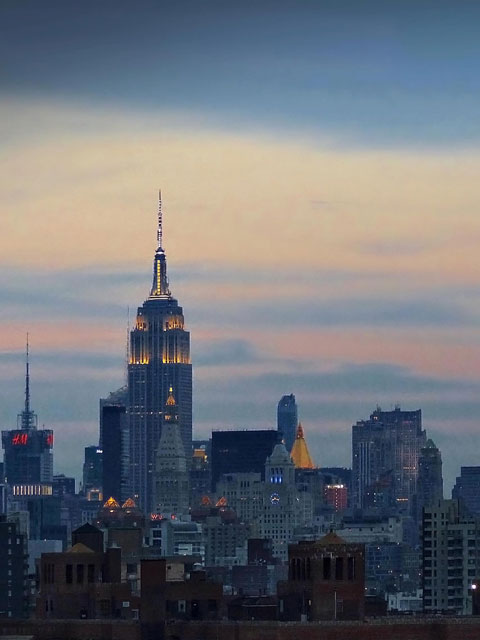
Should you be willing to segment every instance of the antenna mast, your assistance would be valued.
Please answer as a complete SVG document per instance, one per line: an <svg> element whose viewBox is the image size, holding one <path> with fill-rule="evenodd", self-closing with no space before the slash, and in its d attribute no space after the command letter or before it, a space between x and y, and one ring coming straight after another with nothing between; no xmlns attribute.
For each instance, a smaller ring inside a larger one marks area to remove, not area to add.
<svg viewBox="0 0 480 640"><path fill-rule="evenodd" d="M163 244L163 228L162 209L162 205L161 188L159 191L158 214L157 240L158 246L159 249L163 249L162 242Z"/></svg>
<svg viewBox="0 0 480 640"><path fill-rule="evenodd" d="M27 331L26 338L26 371L25 394L25 407L24 411L26 416L30 416L30 401L29 368L29 335Z"/></svg>

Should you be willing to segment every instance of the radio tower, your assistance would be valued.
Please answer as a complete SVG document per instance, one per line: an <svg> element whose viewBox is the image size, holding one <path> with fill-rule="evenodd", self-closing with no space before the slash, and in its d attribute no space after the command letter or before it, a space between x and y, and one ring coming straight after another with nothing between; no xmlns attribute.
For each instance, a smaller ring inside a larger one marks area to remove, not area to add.
<svg viewBox="0 0 480 640"><path fill-rule="evenodd" d="M28 430L29 429L36 429L38 421L37 416L30 408L30 386L29 363L29 335L27 332L26 337L26 365L25 388L25 402L24 409L18 417L18 426L22 429Z"/></svg>

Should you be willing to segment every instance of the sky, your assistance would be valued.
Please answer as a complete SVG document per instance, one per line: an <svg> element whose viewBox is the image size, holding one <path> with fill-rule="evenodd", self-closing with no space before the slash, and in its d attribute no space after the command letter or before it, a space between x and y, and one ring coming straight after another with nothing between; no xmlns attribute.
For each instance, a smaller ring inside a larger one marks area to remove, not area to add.
<svg viewBox="0 0 480 640"><path fill-rule="evenodd" d="M0 14L0 427L12 428L22 407L25 333L30 332L32 404L42 425L55 429L55 471L80 477L84 446L98 442L98 399L124 384L127 328L150 289L158 189L163 192L164 234L171 288L183 308L191 338L194 373L194 431L197 438L207 437L212 428L275 427L277 402L283 394L294 393L314 461L321 466L351 465L351 424L368 417L375 407L422 409L424 426L442 451L447 496L461 465L479 465L480 368L479 219L480 132L478 107L480 80L479 4L466 1L314 1L198 2L58 0L2 0Z"/></svg>

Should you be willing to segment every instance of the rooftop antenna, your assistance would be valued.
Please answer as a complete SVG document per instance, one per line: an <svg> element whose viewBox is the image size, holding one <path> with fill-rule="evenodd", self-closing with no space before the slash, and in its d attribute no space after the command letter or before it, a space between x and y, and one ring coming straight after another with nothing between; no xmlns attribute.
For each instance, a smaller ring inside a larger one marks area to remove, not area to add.
<svg viewBox="0 0 480 640"><path fill-rule="evenodd" d="M158 213L157 241L158 248L163 250L163 229L162 208L162 204L161 189L159 189Z"/></svg>
<svg viewBox="0 0 480 640"><path fill-rule="evenodd" d="M27 332L26 337L26 357L25 394L25 399L24 410L17 416L17 428L26 429L37 429L37 415L31 410L30 403L30 385L29 362L29 335Z"/></svg>
<svg viewBox="0 0 480 640"><path fill-rule="evenodd" d="M29 381L30 383L29 377L30 379L29 372L29 334L27 331L26 338L26 368L25 391L25 406L24 410L26 417L30 416L30 386Z"/></svg>

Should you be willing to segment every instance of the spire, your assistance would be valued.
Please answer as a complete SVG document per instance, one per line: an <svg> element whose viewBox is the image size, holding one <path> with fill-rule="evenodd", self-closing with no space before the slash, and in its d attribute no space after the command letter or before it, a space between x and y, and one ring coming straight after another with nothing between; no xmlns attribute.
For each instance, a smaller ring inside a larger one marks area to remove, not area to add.
<svg viewBox="0 0 480 640"><path fill-rule="evenodd" d="M166 256L163 247L163 220L162 205L161 190L159 190L158 214L157 233L157 247L154 258L153 281L149 299L165 298L169 298L171 295L168 284Z"/></svg>
<svg viewBox="0 0 480 640"><path fill-rule="evenodd" d="M29 376L29 335L27 331L26 338L26 375L25 380L26 378L25 391L25 404L24 413L28 415L30 414L30 390L29 381L30 383Z"/></svg>
<svg viewBox="0 0 480 640"><path fill-rule="evenodd" d="M157 243L158 249L162 249L163 235L163 227L162 225L163 221L162 214L162 205L161 188L159 191L158 211L158 215L157 238Z"/></svg>
<svg viewBox="0 0 480 640"><path fill-rule="evenodd" d="M25 400L24 409L20 415L19 413L18 420L19 426L23 429L37 428L37 417L30 407L30 385L29 362L29 335L27 332L26 337L26 364L25 387Z"/></svg>
<svg viewBox="0 0 480 640"><path fill-rule="evenodd" d="M167 406L175 406L176 404L175 397L174 399L173 393L173 389L171 385L170 384L169 390L169 394L166 403Z"/></svg>
<svg viewBox="0 0 480 640"><path fill-rule="evenodd" d="M170 384L168 398L167 398L164 416L164 420L167 422L172 423L176 425L178 424L178 410L177 405L175 399L173 395L173 389Z"/></svg>
<svg viewBox="0 0 480 640"><path fill-rule="evenodd" d="M315 468L305 440L303 427L299 421L297 428L295 441L292 448L291 456L296 468L311 469Z"/></svg>

